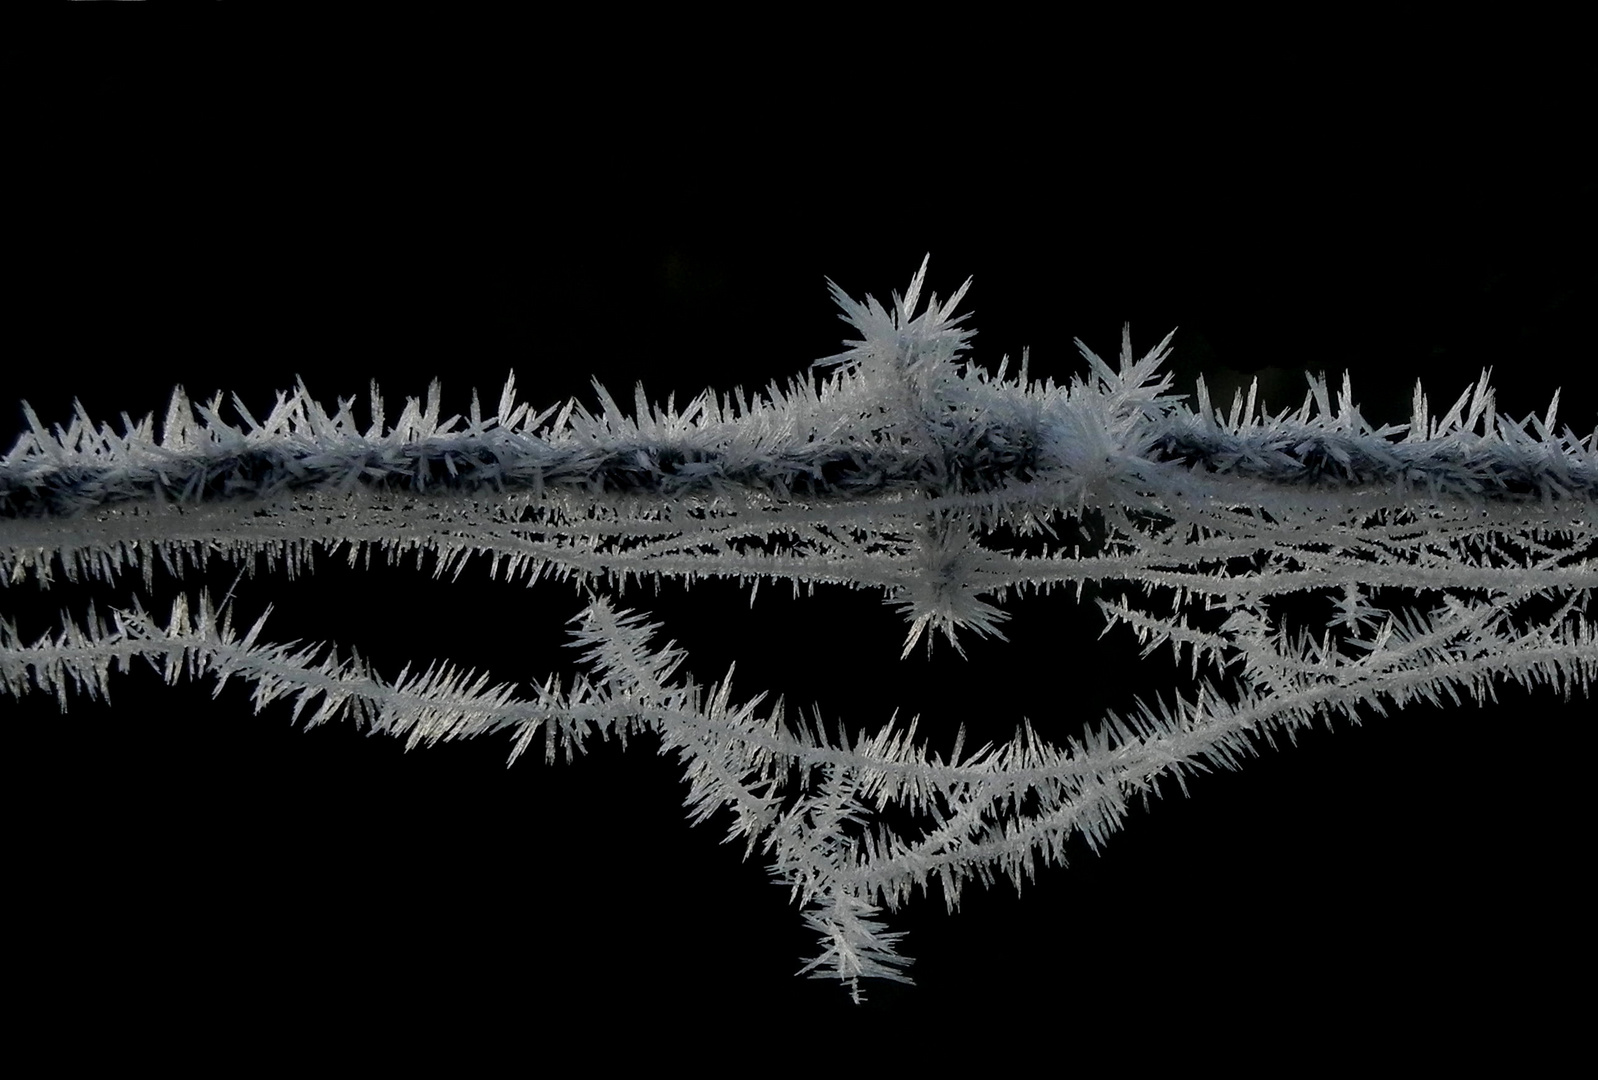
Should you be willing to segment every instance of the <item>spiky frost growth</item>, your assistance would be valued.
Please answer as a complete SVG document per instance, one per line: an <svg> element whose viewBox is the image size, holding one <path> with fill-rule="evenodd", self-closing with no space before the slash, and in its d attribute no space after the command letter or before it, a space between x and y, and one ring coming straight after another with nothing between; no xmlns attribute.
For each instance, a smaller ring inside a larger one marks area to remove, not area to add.
<svg viewBox="0 0 1598 1080"><path fill-rule="evenodd" d="M384 681L353 655L261 642L259 621L241 638L207 601L178 603L164 628L135 607L28 644L0 620L0 690L106 693L109 671L143 656L167 674L246 679L259 707L284 696L313 724L344 716L418 745L504 730L516 760L542 732L547 760L592 738L652 731L685 763L692 819L731 809L729 838L763 854L825 941L806 973L826 967L857 991L859 978L903 979L895 940L874 918L937 884L952 910L967 882L1006 876L1019 886L1079 834L1095 848L1120 826L1130 806L1213 766L1233 768L1267 741L1316 721L1423 700L1489 699L1504 680L1588 692L1598 677L1592 590L1598 583L1598 436L1558 426L1560 403L1518 422L1496 413L1486 374L1437 419L1418 387L1410 424L1372 427L1358 411L1346 377L1336 398L1316 375L1299 410L1260 415L1253 388L1222 413L1201 382L1191 411L1159 371L1171 338L1139 359L1127 333L1113 368L1079 343L1090 370L1065 386L989 373L961 359L970 335L950 302L919 309L926 263L891 308L832 292L859 338L820 366L832 373L733 402L706 391L683 409L650 407L639 390L631 417L600 387L594 413L573 402L535 413L506 384L495 415L441 418L437 387L388 426L376 387L365 427L345 400L327 411L300 384L259 421L235 398L236 422L177 393L158 434L150 418L117 432L79 413L65 428L48 429L26 408L29 430L0 464L0 586L29 576L109 579L127 569L202 568L212 556L297 573L318 550L346 549L350 559L430 555L440 575L482 552L508 578L554 576L597 590L643 578L712 576L877 589L910 623L905 648L964 630L999 638L1010 591L1099 583L1106 625L1128 625L1149 655L1167 644L1192 675L1192 691L1116 714L1057 746L1024 727L1009 743L940 756L915 742L915 725L830 737L819 717L790 730L782 709L732 701L731 674L706 688L680 676L682 652L650 644L659 627L598 599L574 622L591 674L534 685L529 697L448 666ZM1325 600L1323 625L1288 628L1277 605L1297 593ZM999 529L1052 541L1042 552L1000 547ZM1055 531L1068 523L1089 535L1067 551ZM902 809L915 824L888 828L882 811ZM1402 605L1426 592L1426 611Z"/></svg>

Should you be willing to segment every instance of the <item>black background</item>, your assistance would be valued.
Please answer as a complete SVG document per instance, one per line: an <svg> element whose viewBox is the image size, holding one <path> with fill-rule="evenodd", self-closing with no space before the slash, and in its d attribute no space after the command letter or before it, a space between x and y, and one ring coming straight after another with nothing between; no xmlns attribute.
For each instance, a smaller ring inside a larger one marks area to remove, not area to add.
<svg viewBox="0 0 1598 1080"><path fill-rule="evenodd" d="M867 88L840 71L796 73L773 91L746 62L576 62L555 41L513 58L481 43L382 45L212 25L198 45L52 38L12 56L21 195L12 214L0 444L12 444L26 399L47 422L162 412L172 388L236 392L258 413L299 376L326 403L381 383L390 411L441 377L447 412L464 411L474 386L491 405L512 368L523 400L593 402L592 375L622 399L766 386L837 350L842 336L823 279L886 299L931 252L930 287L945 296L971 274L975 357L990 366L1030 345L1034 375L1080 371L1073 337L1110 356L1127 321L1141 351L1174 327L1179 390L1204 370L1219 401L1257 375L1272 410L1301 401L1304 371L1348 372L1368 419L1403 423L1417 377L1439 412L1490 366L1503 412L1523 417L1563 385L1562 420L1591 431L1592 194L1557 87L1490 76L1468 56L1421 79L1390 57L1365 55L1283 86L1285 69L1151 75L1167 93L1126 96L1131 73ZM1562 972L1590 957L1589 908L1581 885L1591 700L1507 688L1487 707L1418 708L1312 735L1140 813L1100 856L1083 849L1016 896L1008 885L969 892L958 916L926 898L897 915L918 987L872 986L861 1010L835 985L791 977L813 945L759 861L719 844L726 820L688 827L679 768L646 739L550 767L489 742L412 751L341 725L301 731L280 704L253 716L244 688L163 684L146 670L115 681L113 702L0 701L10 743L15 978L50 1012L58 1003L154 1048L198 1026L225 1040L293 1029L472 1043L481 1027L515 1033L538 1017L696 1010L708 1019L1041 1007L1119 1031L1152 1001L1192 1019L1265 1026L1288 1019L1331 1038L1403 1030L1415 1041L1542 1037L1575 1010ZM1133 699L1177 686L1165 651L1138 665L1133 645L1068 596L1012 603L1011 639L899 660L905 624L873 594L829 592L798 600L768 583L752 608L736 587L712 582L623 598L657 615L705 682L737 663L736 697L767 690L858 729L917 714L939 750L965 721L975 742L1006 738L1024 716L1053 741ZM235 591L242 616L275 604L267 635L354 644L383 671L442 658L524 682L570 666L561 625L583 605L572 586L493 583L479 564L446 583L408 567L357 572L326 559L309 579L260 574ZM10 589L4 613L37 635L60 608L127 600L132 585ZM163 578L149 606L163 611L178 586ZM234 575L218 566L202 582L219 595Z"/></svg>

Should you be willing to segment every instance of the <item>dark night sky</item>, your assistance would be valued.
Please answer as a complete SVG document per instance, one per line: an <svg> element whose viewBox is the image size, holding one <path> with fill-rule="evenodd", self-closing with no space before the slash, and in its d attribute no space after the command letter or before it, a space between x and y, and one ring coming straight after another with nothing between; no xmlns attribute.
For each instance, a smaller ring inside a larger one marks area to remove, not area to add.
<svg viewBox="0 0 1598 1080"><path fill-rule="evenodd" d="M975 356L990 366L1030 345L1033 373L1076 373L1075 336L1108 356L1127 321L1142 348L1174 327L1179 390L1205 370L1219 399L1257 373L1273 409L1301 400L1304 370L1349 371L1367 418L1403 422L1417 376L1439 410L1491 365L1504 410L1521 417L1564 385L1563 418L1588 430L1593 186L1559 150L1574 141L1558 115L1533 124L1496 99L1403 102L1372 117L1326 94L1266 107L1242 91L1149 114L1104 116L1064 97L1044 129L997 100L902 121L889 109L814 123L782 109L755 125L695 97L614 112L559 96L540 76L413 73L306 58L290 71L245 49L237 60L99 63L32 117L28 215L14 250L0 444L11 445L26 398L46 421L161 411L175 383L200 399L221 388L262 409L298 375L326 402L380 380L390 407L442 377L448 411L464 410L472 386L491 400L512 368L525 401L591 400L590 374L621 397L765 386L836 350L841 334L823 279L886 299L931 251L931 287L945 295L971 274ZM784 893L720 841L725 822L687 827L678 770L649 744L599 748L575 765L503 767L502 744L413 751L342 728L297 730L281 705L254 717L241 688L167 687L143 671L114 684L115 703L0 702L14 732L13 785L35 790L13 836L33 932L65 959L33 968L48 993L138 1000L152 970L180 983L183 1006L244 1036L262 1016L331 1029L353 1016L400 1031L418 1000L496 1025L536 1006L647 1009L698 999L848 1014L836 987L791 979L810 943ZM1425 999L1467 1024L1493 1008L1524 1028L1558 1007L1551 981L1588 926L1574 886L1586 781L1567 750L1592 703L1506 690L1496 706L1414 710L1311 736L1140 814L1110 845L1027 888L969 892L958 917L925 899L900 916L919 989L873 989L874 1007L909 1012L1024 998L1109 1018L1150 992L1205 1010L1323 1010L1329 1025L1369 1030ZM899 661L903 621L867 593L796 600L768 585L753 610L732 586L628 595L659 616L707 681L736 661L738 697L766 690L873 729L900 707L945 747L957 721L1001 739L1026 715L1047 739L1171 683L1165 651L1145 662L1067 596L1015 605L1011 640ZM405 569L362 574L326 564L308 581L261 576L238 586L241 613L275 605L270 634L355 644L391 676L406 662L445 658L523 681L567 665L560 627L582 605L571 586L495 584L475 565L451 585ZM38 633L51 611L131 589L13 589L5 608Z"/></svg>

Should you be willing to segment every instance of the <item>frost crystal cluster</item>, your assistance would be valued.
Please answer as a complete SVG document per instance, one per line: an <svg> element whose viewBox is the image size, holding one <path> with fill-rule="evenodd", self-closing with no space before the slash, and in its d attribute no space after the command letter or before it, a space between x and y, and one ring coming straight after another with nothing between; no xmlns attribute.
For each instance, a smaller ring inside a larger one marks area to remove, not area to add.
<svg viewBox="0 0 1598 1080"><path fill-rule="evenodd" d="M517 758L537 739L550 759L596 734L653 732L686 763L694 821L727 807L737 836L789 885L824 948L802 971L840 977L858 995L860 978L908 979L881 915L936 884L953 910L965 885L1060 862L1073 833L1097 847L1122 823L1130 804L1207 767L1234 767L1261 742L1311 723L1422 699L1488 699L1501 679L1589 692L1598 672L1592 604L1598 435L1557 427L1559 402L1519 422L1498 414L1485 376L1437 418L1418 386L1410 424L1372 428L1350 397L1313 376L1300 409L1262 416L1251 394L1217 410L1200 380L1193 410L1159 371L1171 339L1137 359L1127 338L1115 367L1082 348L1090 370L1067 385L986 371L961 358L971 332L953 312L966 291L921 305L926 263L889 307L831 291L857 337L810 376L741 400L704 392L681 410L637 400L631 417L596 383L600 405L530 410L507 383L493 413L441 419L438 386L388 424L376 386L364 428L347 400L328 411L299 386L258 419L240 399L193 404L177 391L158 433L151 418L116 431L83 415L49 429L24 405L29 430L0 464L0 581L109 579L128 571L202 569L210 558L297 574L318 548L357 559L415 553L442 575L481 553L509 580L556 576L599 594L576 622L588 673L516 687L442 665L387 680L359 661L263 640L263 619L238 633L227 602L179 599L164 625L134 605L30 643L0 620L0 687L104 693L110 670L141 656L167 672L253 683L257 707L285 697L314 724L341 716L418 744L504 731ZM650 645L659 627L603 598L630 579L703 576L875 589L908 620L905 652L940 635L960 652L960 631L1002 637L1010 593L1096 583L1103 616L1192 667L1191 692L1108 716L1078 737L1049 744L1025 725L1003 745L931 749L915 741L913 727L852 734L731 696L730 677L705 687L683 673L684 654ZM1287 625L1280 604L1295 594L1321 597L1327 617L1312 629Z"/></svg>

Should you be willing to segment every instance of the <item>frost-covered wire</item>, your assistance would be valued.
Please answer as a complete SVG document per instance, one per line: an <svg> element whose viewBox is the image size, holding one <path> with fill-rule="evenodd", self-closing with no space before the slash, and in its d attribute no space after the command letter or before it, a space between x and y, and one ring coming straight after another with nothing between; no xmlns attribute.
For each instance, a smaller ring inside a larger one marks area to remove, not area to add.
<svg viewBox="0 0 1598 1080"><path fill-rule="evenodd" d="M1425 700L1489 699L1504 681L1589 693L1598 675L1592 596L1598 581L1598 437L1560 423L1560 402L1518 421L1498 413L1486 373L1438 418L1417 386L1410 423L1374 427L1360 414L1346 376L1338 393L1312 375L1301 407L1265 416L1252 389L1220 410L1200 380L1195 409L1170 392L1170 336L1139 358L1126 332L1115 366L1080 345L1089 371L1063 385L988 372L963 358L971 333L955 310L967 290L922 304L925 262L903 296L859 302L830 286L855 339L810 374L740 401L706 391L683 408L651 406L639 390L630 416L596 383L599 405L531 409L508 380L492 416L442 417L438 384L389 423L375 385L364 425L348 400L326 409L300 383L259 420L239 400L194 405L178 390L158 431L152 418L116 430L83 414L49 429L24 405L29 429L0 463L0 587L31 577L106 580L163 564L180 574L219 558L299 574L317 551L431 559L435 574L456 573L475 554L508 578L554 577L599 592L572 629L588 673L516 688L441 665L384 679L352 653L261 641L262 622L237 635L228 606L181 599L164 627L134 606L30 642L0 620L0 690L105 693L110 672L142 657L167 675L250 682L257 707L285 698L313 724L344 717L419 745L498 732L509 735L513 762L541 737L548 760L590 739L650 730L684 763L693 821L730 808L731 833L790 886L824 947L804 973L825 969L857 991L860 978L907 979L880 916L937 884L952 909L966 884L1005 876L1020 884L1080 835L1096 848L1118 829L1134 799L1150 799L1208 768L1236 768L1264 743L1318 721ZM1101 585L1100 613L1190 669L1192 690L1111 714L1076 738L1050 744L1025 723L1010 742L941 753L916 740L914 724L852 733L732 696L732 674L704 688L684 673L687 660L640 613L617 611L602 593L636 579L706 577L875 589L907 619L905 650L968 633L1004 639L1005 601L1018 591ZM1301 593L1325 598L1325 624L1289 629L1273 605ZM882 812L892 805L917 823L888 827ZM1000 546L1001 527L1027 544Z"/></svg>

